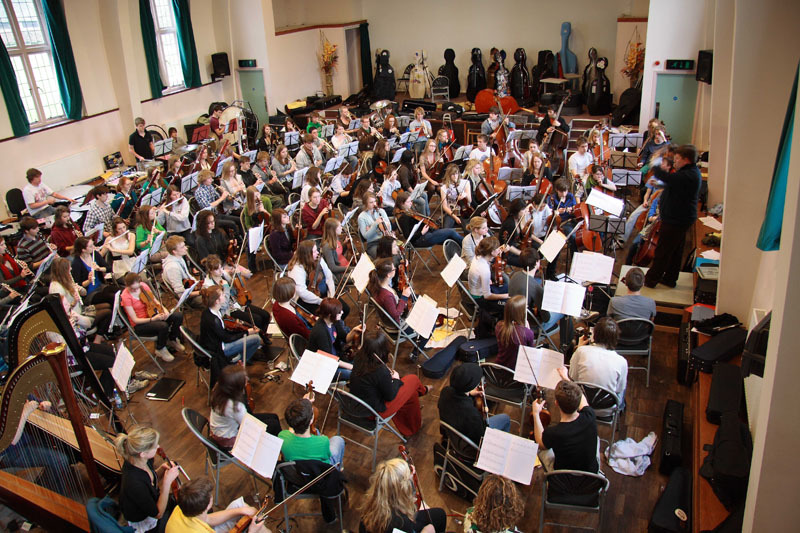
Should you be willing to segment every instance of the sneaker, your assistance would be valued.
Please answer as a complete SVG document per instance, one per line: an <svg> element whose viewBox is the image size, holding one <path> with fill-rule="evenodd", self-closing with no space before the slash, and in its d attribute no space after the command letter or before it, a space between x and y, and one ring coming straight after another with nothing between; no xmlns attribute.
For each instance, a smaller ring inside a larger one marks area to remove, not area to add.
<svg viewBox="0 0 800 533"><path fill-rule="evenodd" d="M166 362L170 362L174 360L174 356L170 353L166 347L162 348L155 351L155 355L160 358L164 361Z"/></svg>
<svg viewBox="0 0 800 533"><path fill-rule="evenodd" d="M173 339L175 340L168 340L166 345L176 351L184 352L185 348L178 339Z"/></svg>
<svg viewBox="0 0 800 533"><path fill-rule="evenodd" d="M132 379L129 382L126 392L129 397L138 391L142 389L147 387L149 383L145 380Z"/></svg>
<svg viewBox="0 0 800 533"><path fill-rule="evenodd" d="M157 374L145 371L138 371L134 374L134 378L138 380L155 380L159 379Z"/></svg>

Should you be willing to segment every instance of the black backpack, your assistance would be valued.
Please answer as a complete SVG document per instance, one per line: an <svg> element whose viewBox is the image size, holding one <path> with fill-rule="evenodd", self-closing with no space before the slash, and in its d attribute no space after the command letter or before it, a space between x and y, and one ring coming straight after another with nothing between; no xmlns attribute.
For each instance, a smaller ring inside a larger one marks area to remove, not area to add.
<svg viewBox="0 0 800 533"><path fill-rule="evenodd" d="M750 432L748 426L740 420L737 412L726 412L721 415L721 421L714 438L713 444L703 446L708 453L699 471L700 475L709 481L714 492L722 504L730 511L734 509L745 501L749 477L750 465L753 446Z"/></svg>

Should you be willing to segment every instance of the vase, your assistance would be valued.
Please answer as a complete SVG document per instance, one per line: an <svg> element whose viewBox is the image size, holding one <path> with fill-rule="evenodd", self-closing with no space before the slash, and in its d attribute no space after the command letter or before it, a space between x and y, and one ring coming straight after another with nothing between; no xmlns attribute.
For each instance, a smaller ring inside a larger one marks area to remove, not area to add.
<svg viewBox="0 0 800 533"><path fill-rule="evenodd" d="M333 84L332 73L326 71L325 76L325 95L329 97L333 95Z"/></svg>

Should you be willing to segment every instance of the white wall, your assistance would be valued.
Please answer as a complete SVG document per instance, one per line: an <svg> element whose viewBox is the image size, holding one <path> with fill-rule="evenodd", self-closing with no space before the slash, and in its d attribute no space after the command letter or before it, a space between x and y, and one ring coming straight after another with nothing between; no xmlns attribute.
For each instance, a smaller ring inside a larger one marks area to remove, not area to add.
<svg viewBox="0 0 800 533"><path fill-rule="evenodd" d="M462 91L466 91L466 79L470 64L470 51L474 46L482 49L485 68L491 63L487 55L493 46L506 51L507 55L505 65L510 71L514 64L513 54L517 47L526 48L528 70L536 64L538 50L550 49L555 53L561 49L560 31L562 22L569 21L573 25L569 48L577 55L578 71L581 75L588 61L588 48L596 47L598 54L609 58L608 77L618 68L614 58L617 38L616 21L620 15L647 17L647 2L622 0L611 0L600 2L589 0L576 0L568 2L531 2L527 0L509 0L493 3L480 0L444 1L408 0L404 2L364 2L364 17L369 21L370 41L373 53L379 48L388 49L391 54L390 62L400 77L407 64L413 63L415 50L426 49L428 57L428 65L434 75L444 63L444 49L451 48L456 52L455 63L459 70ZM612 92L621 92L620 88L612 85Z"/></svg>
<svg viewBox="0 0 800 533"><path fill-rule="evenodd" d="M704 48L709 27L709 5L715 0L673 0L669 2L651 2L649 8L649 22L646 46L645 64L642 88L642 100L640 118L640 129L646 128L647 121L654 116L655 109L654 105L656 73L664 70L665 59L697 59L698 51Z"/></svg>
<svg viewBox="0 0 800 533"><path fill-rule="evenodd" d="M281 29L289 27L295 27L324 24L339 24L362 19L362 3L380 3L373 0L316 0L273 0L273 12L276 29Z"/></svg>

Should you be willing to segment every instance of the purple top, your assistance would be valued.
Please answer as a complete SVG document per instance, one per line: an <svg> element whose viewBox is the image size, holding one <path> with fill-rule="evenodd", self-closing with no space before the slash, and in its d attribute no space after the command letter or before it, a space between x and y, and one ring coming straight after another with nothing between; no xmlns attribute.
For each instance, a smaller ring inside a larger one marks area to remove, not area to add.
<svg viewBox="0 0 800 533"><path fill-rule="evenodd" d="M516 334L511 334L511 342L506 345L499 338L503 323L502 321L497 324L495 331L498 341L498 351L495 363L505 366L513 371L516 365L516 361L520 344L522 345L533 347L535 342L535 336L532 330L526 327L519 325L515 326Z"/></svg>

